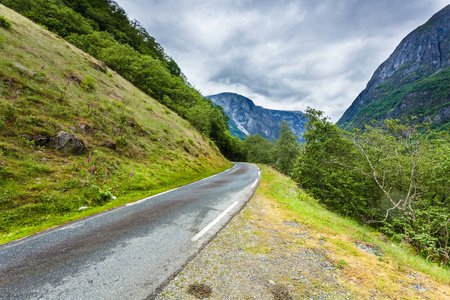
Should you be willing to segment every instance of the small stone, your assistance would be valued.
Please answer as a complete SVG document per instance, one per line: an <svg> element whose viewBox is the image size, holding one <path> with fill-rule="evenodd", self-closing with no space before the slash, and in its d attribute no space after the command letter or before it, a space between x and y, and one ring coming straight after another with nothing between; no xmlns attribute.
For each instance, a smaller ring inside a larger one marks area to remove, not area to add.
<svg viewBox="0 0 450 300"><path fill-rule="evenodd" d="M275 285L275 282L273 280L269 280L269 282L271 285Z"/></svg>
<svg viewBox="0 0 450 300"><path fill-rule="evenodd" d="M88 208L88 206L83 206L78 209L79 211L84 210Z"/></svg>

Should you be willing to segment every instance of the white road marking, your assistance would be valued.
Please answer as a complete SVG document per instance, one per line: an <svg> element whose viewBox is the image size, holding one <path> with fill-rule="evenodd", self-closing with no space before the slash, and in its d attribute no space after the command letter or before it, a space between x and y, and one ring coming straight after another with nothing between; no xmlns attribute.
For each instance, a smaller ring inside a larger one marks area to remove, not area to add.
<svg viewBox="0 0 450 300"><path fill-rule="evenodd" d="M198 233L193 237L192 237L191 241L195 242L196 241L201 238L204 234L216 224L230 211L238 204L238 201L235 201L224 211L210 223Z"/></svg>
<svg viewBox="0 0 450 300"><path fill-rule="evenodd" d="M256 179L254 183L253 183L251 187L252 189L255 188L255 187L258 183L258 179Z"/></svg>

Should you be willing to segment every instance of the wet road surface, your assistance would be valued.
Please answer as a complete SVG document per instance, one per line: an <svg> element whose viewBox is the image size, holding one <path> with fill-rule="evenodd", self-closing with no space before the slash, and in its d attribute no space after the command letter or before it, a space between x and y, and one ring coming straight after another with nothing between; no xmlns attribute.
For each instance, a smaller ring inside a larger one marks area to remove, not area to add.
<svg viewBox="0 0 450 300"><path fill-rule="evenodd" d="M256 166L244 163L236 163L233 168L209 178L96 215L89 217L0 246L0 299L150 299L231 219L245 204L252 196L259 182L260 172Z"/></svg>

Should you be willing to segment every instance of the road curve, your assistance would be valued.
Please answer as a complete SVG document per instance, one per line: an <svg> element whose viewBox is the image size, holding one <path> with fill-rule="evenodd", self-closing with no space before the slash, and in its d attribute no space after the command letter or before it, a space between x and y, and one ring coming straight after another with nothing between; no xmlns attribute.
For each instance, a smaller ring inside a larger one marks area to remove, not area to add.
<svg viewBox="0 0 450 300"><path fill-rule="evenodd" d="M256 166L244 163L236 163L232 168L219 174L179 188L134 202L112 210L39 233L18 241L0 245L0 299L150 299L208 242L245 204L252 196L259 182L261 174Z"/></svg>

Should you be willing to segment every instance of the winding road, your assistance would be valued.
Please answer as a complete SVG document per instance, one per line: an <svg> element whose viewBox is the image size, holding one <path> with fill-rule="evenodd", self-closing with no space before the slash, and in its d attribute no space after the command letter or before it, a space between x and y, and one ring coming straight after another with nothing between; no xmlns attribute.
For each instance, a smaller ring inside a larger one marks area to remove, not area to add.
<svg viewBox="0 0 450 300"><path fill-rule="evenodd" d="M200 251L215 235L245 204L252 196L259 182L261 174L256 166L244 163L235 163L234 167L221 173L191 184L128 204L112 210L76 221L0 246L0 299L150 299Z"/></svg>

